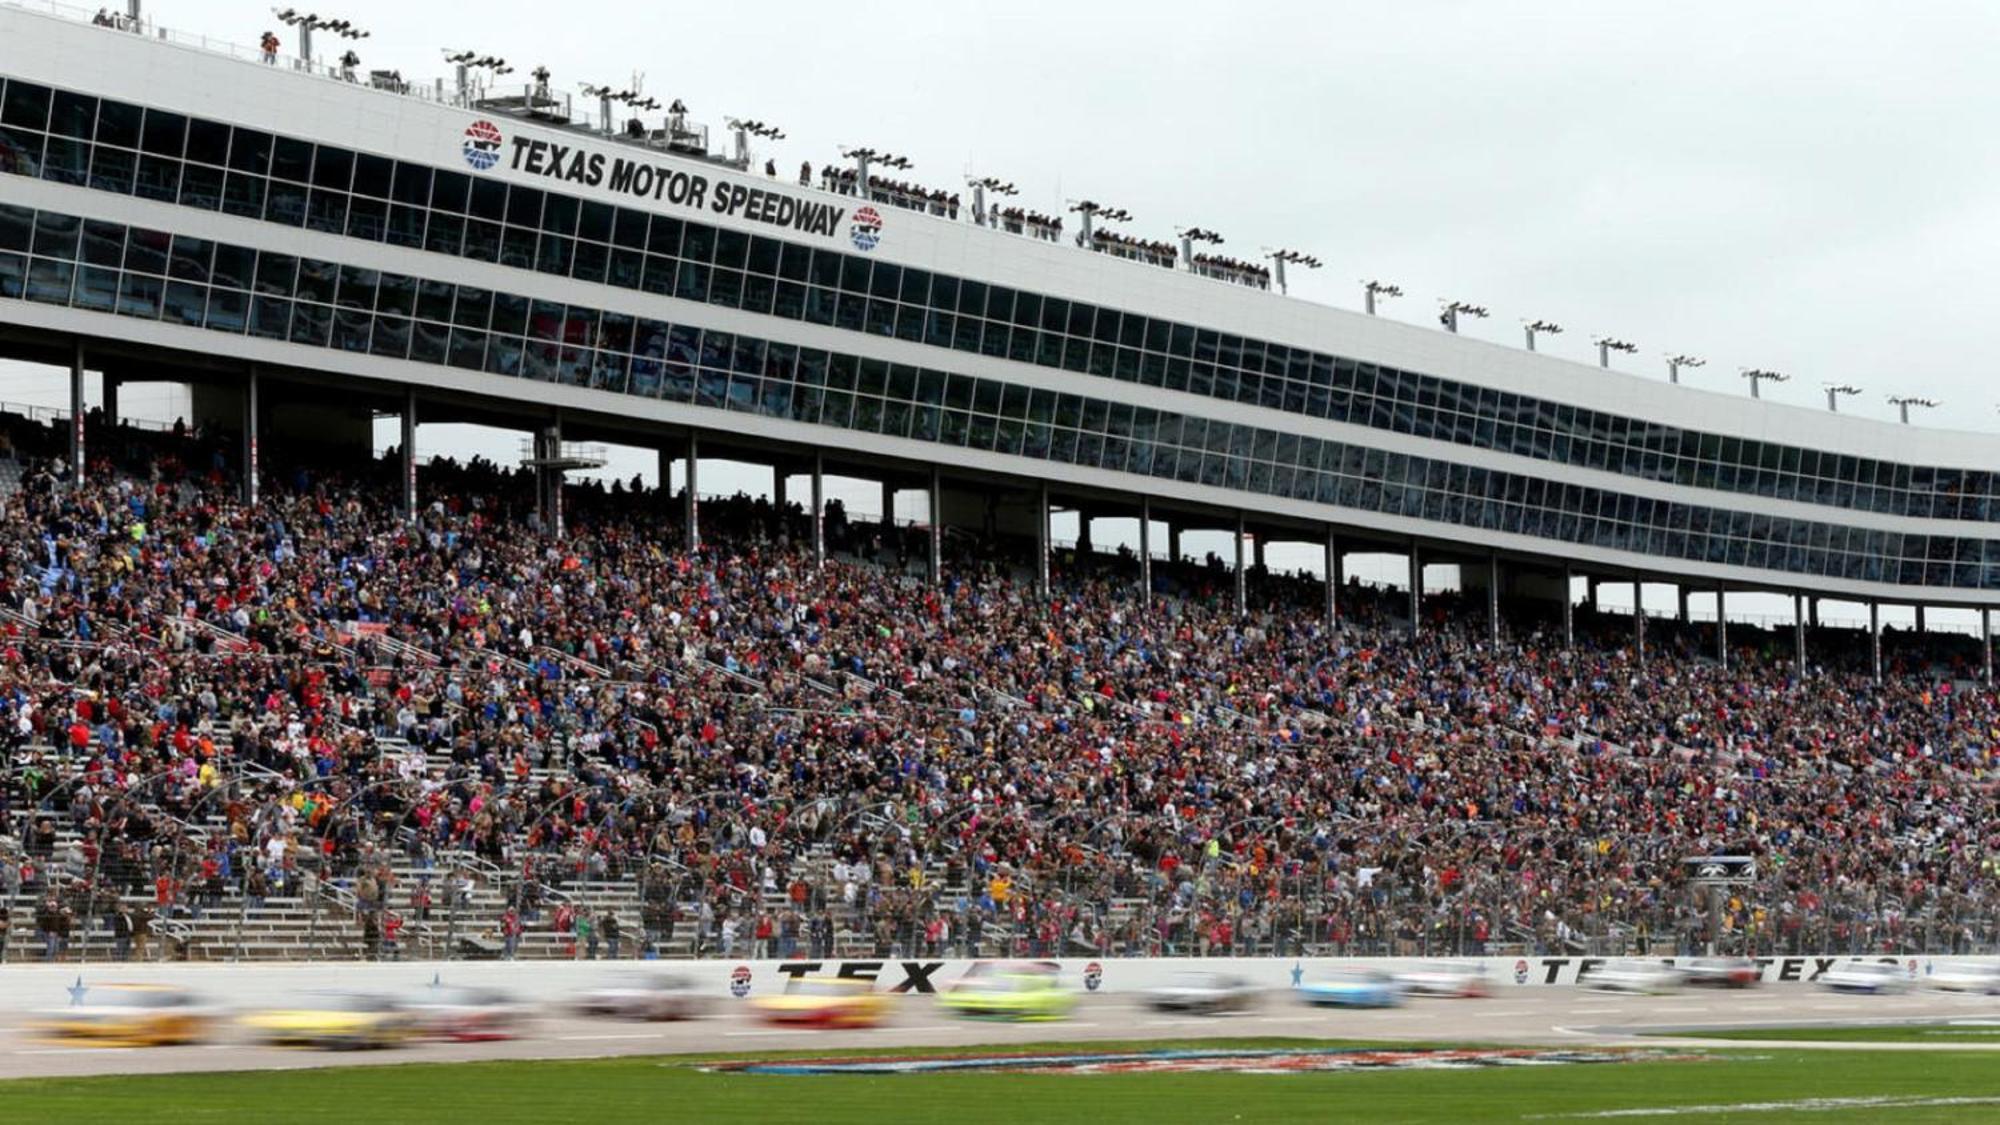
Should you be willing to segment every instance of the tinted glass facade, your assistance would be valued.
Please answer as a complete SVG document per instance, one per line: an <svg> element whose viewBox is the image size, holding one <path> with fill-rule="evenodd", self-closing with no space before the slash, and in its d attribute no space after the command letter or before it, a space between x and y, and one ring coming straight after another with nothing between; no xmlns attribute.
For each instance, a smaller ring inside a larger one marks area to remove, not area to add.
<svg viewBox="0 0 2000 1125"><path fill-rule="evenodd" d="M810 247L549 191L11 80L0 93L0 171L635 290L1209 397L1663 483L1902 516L1992 521L2000 482L1992 472L1910 465L1688 430L891 263L823 247Z"/></svg>
<svg viewBox="0 0 2000 1125"><path fill-rule="evenodd" d="M1666 501L999 381L501 292L0 203L0 296L324 348L724 409L859 432L1206 485L1662 557L1877 582L2000 589L2000 541L1896 533Z"/></svg>

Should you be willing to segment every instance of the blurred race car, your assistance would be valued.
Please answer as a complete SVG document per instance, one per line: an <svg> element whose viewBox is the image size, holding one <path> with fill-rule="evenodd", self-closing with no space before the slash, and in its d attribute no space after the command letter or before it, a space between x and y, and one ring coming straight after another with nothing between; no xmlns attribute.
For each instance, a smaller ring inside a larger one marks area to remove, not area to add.
<svg viewBox="0 0 2000 1125"><path fill-rule="evenodd" d="M1676 991L1682 982L1682 974L1674 968L1658 961L1626 959L1610 961L1587 968L1578 978L1579 987L1600 991L1625 992L1639 994L1661 994Z"/></svg>
<svg viewBox="0 0 2000 1125"><path fill-rule="evenodd" d="M1909 988L1910 980L1905 969L1897 963L1874 961L1848 961L1839 964L1822 975L1818 982L1823 989L1839 992L1874 994L1902 993Z"/></svg>
<svg viewBox="0 0 2000 1125"><path fill-rule="evenodd" d="M1756 986L1761 980L1761 968L1749 958L1731 957L1698 957L1678 966L1683 982L1689 986L1742 989Z"/></svg>
<svg viewBox="0 0 2000 1125"><path fill-rule="evenodd" d="M1399 1006L1403 999L1403 987L1390 973L1374 970L1350 970L1337 972L1299 986L1300 997L1306 1004L1325 1007L1378 1008Z"/></svg>
<svg viewBox="0 0 2000 1125"><path fill-rule="evenodd" d="M1063 987L1056 973L1032 969L1010 968L967 975L940 996L939 1005L958 1015L1023 1020L1051 1020L1065 1018L1077 1002L1075 993Z"/></svg>
<svg viewBox="0 0 2000 1125"><path fill-rule="evenodd" d="M1173 974L1168 983L1148 993L1147 1002L1155 1010L1188 1012L1206 1014L1248 1010L1255 1006L1260 992L1247 979L1229 974L1203 971L1185 971Z"/></svg>
<svg viewBox="0 0 2000 1125"><path fill-rule="evenodd" d="M1420 965L1395 975L1406 994L1418 996L1472 998L1488 996L1489 988L1484 966L1477 964L1439 962Z"/></svg>
<svg viewBox="0 0 2000 1125"><path fill-rule="evenodd" d="M582 993L574 1003L575 1010L581 1014L645 1020L680 1020L700 1017L708 1008L707 999L698 993L691 979L675 975L636 973L616 980L611 984Z"/></svg>
<svg viewBox="0 0 2000 1125"><path fill-rule="evenodd" d="M29 1026L40 1033L109 1045L158 1046L194 1043L206 1038L216 1020L216 1013L187 990L170 986L137 984L116 984L90 987L86 1003L41 1013Z"/></svg>
<svg viewBox="0 0 2000 1125"><path fill-rule="evenodd" d="M783 994L756 998L751 1004L766 1022L832 1028L877 1026L887 1014L889 997L874 991L868 980L831 977L800 977L788 981Z"/></svg>
<svg viewBox="0 0 2000 1125"><path fill-rule="evenodd" d="M294 1007L262 1011L243 1018L242 1023L260 1042L339 1049L379 1048L399 1045L416 1031L415 1018L390 996L360 992L324 992L305 995Z"/></svg>
<svg viewBox="0 0 2000 1125"><path fill-rule="evenodd" d="M464 1042L510 1039L518 1036L527 1022L529 1010L508 993L498 989L478 987L448 987L431 990L410 1002L406 1008L412 1019L413 1033L422 1037Z"/></svg>
<svg viewBox="0 0 2000 1125"><path fill-rule="evenodd" d="M2000 962L1965 962L1936 969L1924 982L1932 990L1992 995L2000 995Z"/></svg>

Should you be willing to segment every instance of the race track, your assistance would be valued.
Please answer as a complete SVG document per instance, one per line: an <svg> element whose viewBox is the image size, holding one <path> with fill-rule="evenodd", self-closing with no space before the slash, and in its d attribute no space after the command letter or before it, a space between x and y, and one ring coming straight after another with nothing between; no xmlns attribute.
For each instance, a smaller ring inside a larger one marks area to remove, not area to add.
<svg viewBox="0 0 2000 1125"><path fill-rule="evenodd" d="M1694 1043L1700 1029L1882 1021L2000 1021L2000 999L1916 991L1902 996L1846 996L1783 983L1745 992L1690 991L1668 996L1630 996L1582 991L1571 987L1508 989L1491 998L1471 1000L1418 999L1396 1009L1361 1011L1309 1009L1284 993L1268 994L1256 1011L1218 1018L1151 1012L1130 995L1086 995L1068 1021L1018 1024L957 1020L936 1009L927 997L907 997L885 1025L868 1030L824 1031L773 1028L757 1022L747 1010L725 1005L707 1019L651 1024L551 1014L538 1018L519 1039L480 1043L426 1043L392 1050L340 1053L261 1046L227 1029L213 1042L197 1046L146 1049L80 1046L43 1039L10 1014L0 1028L0 1078L304 1068L358 1064L578 1058L629 1055L956 1046L1080 1040L1239 1037L1299 1037L1557 1045L1562 1046ZM1905 1043L1882 1049L2000 1049L2000 1042ZM1842 1043L1785 1042L1768 1044L1789 1049L1840 1048ZM1677 1039L1636 1038L1647 1031L1682 1031ZM1756 1046L1734 1039L1726 1046Z"/></svg>

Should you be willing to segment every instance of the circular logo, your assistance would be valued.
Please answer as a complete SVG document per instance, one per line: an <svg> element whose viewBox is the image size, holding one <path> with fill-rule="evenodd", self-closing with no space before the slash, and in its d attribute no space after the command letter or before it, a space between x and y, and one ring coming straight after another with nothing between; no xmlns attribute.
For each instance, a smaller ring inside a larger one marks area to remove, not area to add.
<svg viewBox="0 0 2000 1125"><path fill-rule="evenodd" d="M1517 985L1525 984L1529 974L1529 963L1524 959L1520 959L1515 962L1513 973Z"/></svg>
<svg viewBox="0 0 2000 1125"><path fill-rule="evenodd" d="M880 214L871 206L864 205L854 212L850 229L850 237L854 245L862 251L870 251L877 246L881 239L882 221Z"/></svg>
<svg viewBox="0 0 2000 1125"><path fill-rule="evenodd" d="M494 166L499 160L502 143L501 131L492 122L483 119L475 122L466 129L462 149L465 160L474 170L485 171Z"/></svg>
<svg viewBox="0 0 2000 1125"><path fill-rule="evenodd" d="M730 976L729 989L734 997L741 998L747 995L751 989L751 969L746 965L739 965L733 969Z"/></svg>
<svg viewBox="0 0 2000 1125"><path fill-rule="evenodd" d="M1101 986L1103 971L1100 963L1093 961L1086 965L1083 976L1083 982L1087 991L1096 991Z"/></svg>

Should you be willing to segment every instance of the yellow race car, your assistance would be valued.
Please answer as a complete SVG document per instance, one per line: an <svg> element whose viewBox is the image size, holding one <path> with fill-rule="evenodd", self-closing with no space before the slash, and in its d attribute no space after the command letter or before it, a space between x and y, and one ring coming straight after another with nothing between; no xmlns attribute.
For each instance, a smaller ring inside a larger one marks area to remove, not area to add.
<svg viewBox="0 0 2000 1125"><path fill-rule="evenodd" d="M789 981L783 994L755 999L751 1004L766 1022L830 1028L873 1027L880 1023L887 1013L890 998L874 991L869 980L828 977L800 977Z"/></svg>
<svg viewBox="0 0 2000 1125"><path fill-rule="evenodd" d="M340 1049L388 1047L402 1043L416 1032L416 1018L391 998L375 994L330 992L310 994L295 1007L263 1011L244 1017L241 1024L254 1036L265 1043Z"/></svg>
<svg viewBox="0 0 2000 1125"><path fill-rule="evenodd" d="M165 985L116 984L95 986L81 992L82 1001L70 1007L43 1012L30 1026L43 1034L113 1046L163 1046L193 1043L206 1038L215 1021L215 1013L189 991Z"/></svg>
<svg viewBox="0 0 2000 1125"><path fill-rule="evenodd" d="M1037 964L1031 964L970 973L951 986L939 999L940 1007L962 1016L1017 1020L1058 1020L1066 1017L1077 1003L1076 992L1062 986L1058 974Z"/></svg>

